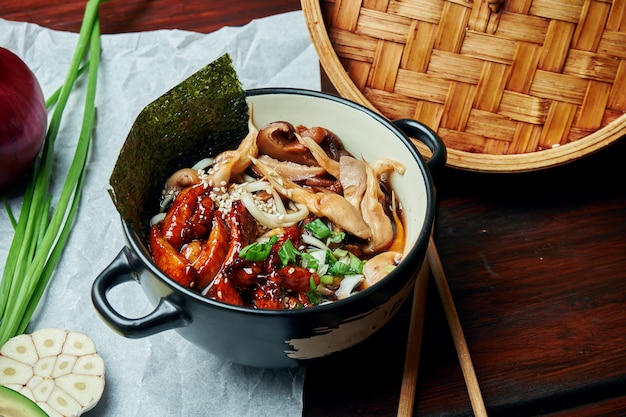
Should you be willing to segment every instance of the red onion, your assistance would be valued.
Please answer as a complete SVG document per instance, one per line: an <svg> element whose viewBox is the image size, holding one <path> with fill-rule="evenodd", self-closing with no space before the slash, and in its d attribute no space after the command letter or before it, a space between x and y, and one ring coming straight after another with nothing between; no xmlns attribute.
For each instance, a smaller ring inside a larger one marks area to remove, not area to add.
<svg viewBox="0 0 626 417"><path fill-rule="evenodd" d="M27 65L16 55L7 49L0 47L0 191L15 181L27 170L32 166L43 144L47 126L47 115L43 93L36 77Z"/></svg>

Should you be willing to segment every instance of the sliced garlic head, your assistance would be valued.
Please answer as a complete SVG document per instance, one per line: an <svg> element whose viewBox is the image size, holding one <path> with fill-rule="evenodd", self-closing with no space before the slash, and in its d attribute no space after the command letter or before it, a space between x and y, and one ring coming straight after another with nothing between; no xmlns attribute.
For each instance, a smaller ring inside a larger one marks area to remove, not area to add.
<svg viewBox="0 0 626 417"><path fill-rule="evenodd" d="M104 361L97 352L93 340L82 333L49 328L37 330L31 334L23 334L10 339L0 350L0 385L6 386L31 399L51 417L76 417L93 408L98 402L103 394L105 382L104 376L105 370Z"/></svg>

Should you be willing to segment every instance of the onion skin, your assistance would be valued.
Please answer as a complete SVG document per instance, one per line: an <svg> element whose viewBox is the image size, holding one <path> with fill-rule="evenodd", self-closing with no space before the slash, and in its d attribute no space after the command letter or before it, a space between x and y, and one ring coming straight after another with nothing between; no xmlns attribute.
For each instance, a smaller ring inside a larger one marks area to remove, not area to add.
<svg viewBox="0 0 626 417"><path fill-rule="evenodd" d="M44 97L39 83L32 71L19 57L7 49L0 47L0 190L3 190L20 178L20 176L32 166L44 142L47 126L47 114Z"/></svg>

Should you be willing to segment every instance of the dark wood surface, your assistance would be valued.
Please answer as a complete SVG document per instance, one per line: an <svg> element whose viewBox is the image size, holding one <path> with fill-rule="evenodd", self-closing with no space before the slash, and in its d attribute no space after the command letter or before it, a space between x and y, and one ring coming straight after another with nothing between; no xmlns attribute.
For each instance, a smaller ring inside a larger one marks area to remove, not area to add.
<svg viewBox="0 0 626 417"><path fill-rule="evenodd" d="M435 238L470 350L488 412L493 416L625 416L626 408L626 143L623 139L610 147L569 165L523 174L487 174L446 169L435 173L438 198ZM393 416L397 412L410 308L407 304L388 326L360 346L309 366L306 378L304 416ZM298 0L262 1L244 0L236 1L114 0L101 4L102 33L112 33L173 28L209 32L225 25L242 25L254 18L300 9ZM414 415L425 416L471 416L471 405L442 309L433 283L427 302L426 319ZM85 2L76 0L23 0L19 2L0 2L0 18L32 22L54 29L78 31Z"/></svg>

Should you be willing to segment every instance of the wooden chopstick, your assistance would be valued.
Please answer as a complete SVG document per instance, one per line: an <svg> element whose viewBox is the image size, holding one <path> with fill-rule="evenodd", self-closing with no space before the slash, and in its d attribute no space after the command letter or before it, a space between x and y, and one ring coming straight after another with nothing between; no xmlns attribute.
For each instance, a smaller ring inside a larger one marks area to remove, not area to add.
<svg viewBox="0 0 626 417"><path fill-rule="evenodd" d="M420 356L426 301L430 271L428 262L425 258L418 274L414 288L407 344L398 411L397 417L412 417L415 397Z"/></svg>
<svg viewBox="0 0 626 417"><path fill-rule="evenodd" d="M427 259L431 269L441 300L459 359L462 370L475 416L480 417L487 416L486 408L484 403L467 344L463 332L455 305L453 300L439 255L432 236L431 236L428 247L427 254Z"/></svg>

